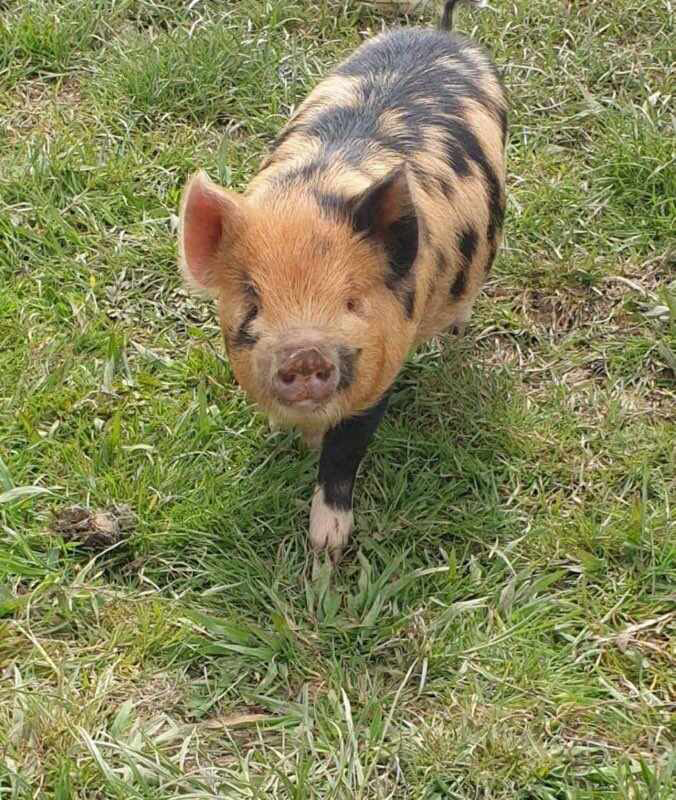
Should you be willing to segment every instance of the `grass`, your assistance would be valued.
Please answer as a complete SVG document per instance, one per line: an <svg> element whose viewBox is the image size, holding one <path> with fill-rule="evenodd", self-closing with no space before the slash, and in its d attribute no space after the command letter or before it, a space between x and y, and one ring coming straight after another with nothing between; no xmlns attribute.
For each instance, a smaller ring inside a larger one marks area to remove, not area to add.
<svg viewBox="0 0 676 800"><path fill-rule="evenodd" d="M234 188L246 185L275 130L308 89L338 58L383 25L382 13L355 2L256 0L186 3L151 0L5 0L0 15L0 798L175 798L595 800L668 800L676 790L674 742L676 584L674 390L676 364L675 175L671 105L674 93L672 4L621 0L573 3L497 2L484 13L458 12L459 27L487 43L504 72L514 107L509 151L510 195L506 243L467 336L460 344L432 343L410 358L359 481L354 542L338 572L311 561L304 539L316 464L290 434L272 434L235 387L222 351L213 309L184 293L176 268L173 220L181 185L196 166ZM50 516L72 503L103 508L128 503L137 518L132 534L96 554L50 531Z"/></svg>

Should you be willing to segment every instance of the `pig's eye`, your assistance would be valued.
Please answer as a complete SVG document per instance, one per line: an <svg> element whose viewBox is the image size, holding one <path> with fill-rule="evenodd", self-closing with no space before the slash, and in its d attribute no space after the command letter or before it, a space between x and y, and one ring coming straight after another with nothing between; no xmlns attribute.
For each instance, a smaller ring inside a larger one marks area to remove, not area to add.
<svg viewBox="0 0 676 800"><path fill-rule="evenodd" d="M358 307L358 303L356 299L352 298L351 298L347 300L346 306L348 311L352 313L356 312Z"/></svg>

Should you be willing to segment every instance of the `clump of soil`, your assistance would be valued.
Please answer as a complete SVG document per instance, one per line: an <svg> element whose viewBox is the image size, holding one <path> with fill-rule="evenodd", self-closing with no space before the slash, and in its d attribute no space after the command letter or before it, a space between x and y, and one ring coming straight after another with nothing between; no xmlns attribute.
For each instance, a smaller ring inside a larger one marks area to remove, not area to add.
<svg viewBox="0 0 676 800"><path fill-rule="evenodd" d="M84 507L75 505L53 513L51 528L53 532L59 534L66 542L76 542L84 549L95 552L99 552L118 543L128 536L135 526L135 517L129 505L112 506L105 509L94 510Z"/></svg>

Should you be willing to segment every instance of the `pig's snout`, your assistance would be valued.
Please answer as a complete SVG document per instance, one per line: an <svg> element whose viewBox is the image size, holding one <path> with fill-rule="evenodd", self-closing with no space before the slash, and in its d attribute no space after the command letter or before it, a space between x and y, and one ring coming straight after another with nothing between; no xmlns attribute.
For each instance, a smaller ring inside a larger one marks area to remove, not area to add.
<svg viewBox="0 0 676 800"><path fill-rule="evenodd" d="M279 401L287 405L306 404L319 404L330 398L335 392L338 385L339 377L337 365L316 347L296 347L281 351L277 358L277 368L272 380L273 390Z"/></svg>

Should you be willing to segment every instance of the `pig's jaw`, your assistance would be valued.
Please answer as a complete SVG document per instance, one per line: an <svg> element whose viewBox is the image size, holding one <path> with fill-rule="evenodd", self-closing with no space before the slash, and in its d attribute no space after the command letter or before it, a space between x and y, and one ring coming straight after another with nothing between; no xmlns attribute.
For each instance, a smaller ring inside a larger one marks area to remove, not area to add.
<svg viewBox="0 0 676 800"><path fill-rule="evenodd" d="M304 432L306 436L319 435L339 422L344 417L344 411L337 398L333 398L323 405L302 403L291 406L283 405L277 402L265 409L272 423L278 428L297 428Z"/></svg>

